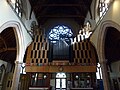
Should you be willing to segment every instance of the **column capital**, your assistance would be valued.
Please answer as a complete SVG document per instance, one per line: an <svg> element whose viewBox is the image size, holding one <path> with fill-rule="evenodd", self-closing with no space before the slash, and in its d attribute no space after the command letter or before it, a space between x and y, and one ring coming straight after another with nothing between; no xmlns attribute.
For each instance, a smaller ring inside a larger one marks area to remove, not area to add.
<svg viewBox="0 0 120 90"><path fill-rule="evenodd" d="M15 64L22 64L24 62L15 61Z"/></svg>

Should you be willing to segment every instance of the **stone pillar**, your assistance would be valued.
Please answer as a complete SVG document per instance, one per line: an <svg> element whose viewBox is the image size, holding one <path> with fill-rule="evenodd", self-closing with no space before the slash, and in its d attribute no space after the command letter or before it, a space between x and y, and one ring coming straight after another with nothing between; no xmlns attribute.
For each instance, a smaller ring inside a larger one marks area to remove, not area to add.
<svg viewBox="0 0 120 90"><path fill-rule="evenodd" d="M107 69L106 61L101 61L100 63L102 71L102 75L103 79L104 90L110 90L110 83Z"/></svg>
<svg viewBox="0 0 120 90"><path fill-rule="evenodd" d="M0 90L2 90L3 84L3 80L5 73L5 69L4 67L2 74L0 82Z"/></svg>
<svg viewBox="0 0 120 90"><path fill-rule="evenodd" d="M20 76L21 64L23 64L18 61L15 61L15 68L13 76L12 85L11 90L18 90L18 88Z"/></svg>

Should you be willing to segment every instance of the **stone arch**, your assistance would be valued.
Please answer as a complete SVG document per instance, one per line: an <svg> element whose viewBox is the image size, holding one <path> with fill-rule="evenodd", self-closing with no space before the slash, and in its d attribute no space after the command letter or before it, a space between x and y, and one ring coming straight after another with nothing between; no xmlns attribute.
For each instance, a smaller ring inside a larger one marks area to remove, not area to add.
<svg viewBox="0 0 120 90"><path fill-rule="evenodd" d="M98 35L97 49L99 61L101 65L102 71L103 80L104 84L103 82L104 86L104 89L106 90L110 90L110 86L109 75L107 72L107 68L105 55L104 48L105 44L105 40L107 32L107 28L106 30L107 27L112 27L116 29L120 32L120 26L116 23L110 20L106 20L108 21L103 21L105 22L101 23L100 29L98 34L99 36Z"/></svg>
<svg viewBox="0 0 120 90"><path fill-rule="evenodd" d="M15 63L15 67L13 76L11 90L17 90L18 88L19 79L20 75L21 65L23 62L24 55L25 51L25 46L23 33L22 28L19 22L15 21L7 21L9 22L5 22L0 28L0 33L6 29L7 28L12 27L14 31L16 40L17 51Z"/></svg>
<svg viewBox="0 0 120 90"><path fill-rule="evenodd" d="M104 45L106 33L107 32L106 28L108 27L112 27L116 28L120 33L120 26L116 23L112 21L108 20L104 22L103 22L100 27L98 39L97 47L98 51L97 49L100 60L106 60L105 59L105 57L104 54L105 56L104 51ZM102 61L102 62L103 62L104 61Z"/></svg>
<svg viewBox="0 0 120 90"><path fill-rule="evenodd" d="M22 59L24 55L23 54L23 53L25 49L24 45L24 41L22 29L20 23L19 23L15 21L9 21L5 23L0 27L0 33L7 28L12 27L13 27L14 33L15 33L17 48L17 52L16 61L22 62L21 57Z"/></svg>

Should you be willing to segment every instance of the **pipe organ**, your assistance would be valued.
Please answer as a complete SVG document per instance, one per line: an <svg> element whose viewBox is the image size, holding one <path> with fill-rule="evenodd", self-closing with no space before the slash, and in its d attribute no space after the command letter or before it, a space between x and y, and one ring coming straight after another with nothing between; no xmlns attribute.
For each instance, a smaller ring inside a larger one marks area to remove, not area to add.
<svg viewBox="0 0 120 90"><path fill-rule="evenodd" d="M73 89L77 87L78 88L92 88L95 82L95 78L96 68L97 58L96 53L94 48L90 42L89 39L81 39L85 36L83 35L81 35L77 36L69 46L70 49L69 54L67 51L65 52L64 50L64 53L68 53L68 54L65 55L70 55L69 58L64 60L62 57L62 59L58 58L54 59L52 58L53 52L54 51L50 41L46 38L45 38L43 33L40 33L42 32L38 30L33 41L29 47L28 46L26 57L26 69L27 75L28 73L31 78L30 82L30 86L29 89L34 88L38 88L44 90L43 89L47 88L49 89L51 84L54 83L52 87L56 87L57 90L57 84L56 86L57 80L63 80L60 78L56 78L57 73L63 73L67 75L66 79L65 77L64 79L66 83L66 84L67 88L68 86L73 87ZM67 82L71 82L74 84L70 85L67 85L69 83ZM62 54L63 50L59 53ZM56 45L57 46L53 48L55 48L58 46ZM62 46L59 47L62 48ZM58 47L57 49L59 49Z"/></svg>
<svg viewBox="0 0 120 90"><path fill-rule="evenodd" d="M50 46L50 41L48 41L48 39L44 37L44 34L39 30L34 34L36 34L34 39L30 46L29 46L27 51L26 66L26 72L59 72L59 66L61 66L62 67L64 72L96 72L96 63L97 59L96 56L95 52L96 53L94 48L90 42L89 39L86 39L82 40L81 38L85 36L79 35L79 37L78 38L77 36L75 42L70 45L71 49L72 47L72 52L68 52L71 53L68 55L72 55L71 60L52 60L52 61L50 60L52 56L50 56L52 52L50 52L51 47ZM77 70L79 71L74 70L74 68L78 68Z"/></svg>

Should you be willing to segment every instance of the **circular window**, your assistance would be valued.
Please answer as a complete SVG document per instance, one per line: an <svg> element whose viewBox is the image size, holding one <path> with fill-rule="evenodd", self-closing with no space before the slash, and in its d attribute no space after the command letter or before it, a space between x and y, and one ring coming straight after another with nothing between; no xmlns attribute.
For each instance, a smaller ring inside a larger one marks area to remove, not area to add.
<svg viewBox="0 0 120 90"><path fill-rule="evenodd" d="M56 26L52 29L51 30L49 33L49 39L53 41L56 41L62 39L66 39L70 38L73 34L71 30L71 28L70 30L67 26L61 25L62 26L59 25L57 26Z"/></svg>

